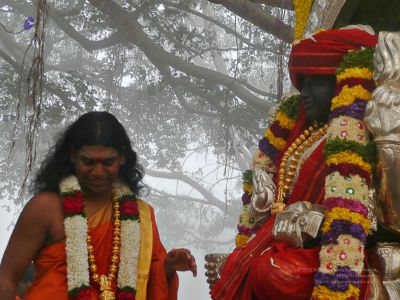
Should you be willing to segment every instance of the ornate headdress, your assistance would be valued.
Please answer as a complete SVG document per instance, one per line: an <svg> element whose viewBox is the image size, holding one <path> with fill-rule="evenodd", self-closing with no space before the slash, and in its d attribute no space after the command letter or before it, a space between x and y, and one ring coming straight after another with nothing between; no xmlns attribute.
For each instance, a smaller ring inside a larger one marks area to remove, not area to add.
<svg viewBox="0 0 400 300"><path fill-rule="evenodd" d="M324 75L335 74L345 55L350 51L359 50L363 47L374 47L378 41L376 36L358 28L344 28L342 29L337 29L321 31L309 38L302 40L298 44L293 45L288 64L289 72L291 81L296 88L299 89L298 75Z"/></svg>

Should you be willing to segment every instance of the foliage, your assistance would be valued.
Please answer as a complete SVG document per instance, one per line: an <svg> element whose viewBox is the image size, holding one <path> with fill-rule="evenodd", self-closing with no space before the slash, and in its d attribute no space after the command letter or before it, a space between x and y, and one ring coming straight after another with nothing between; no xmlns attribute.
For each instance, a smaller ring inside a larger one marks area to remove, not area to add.
<svg viewBox="0 0 400 300"><path fill-rule="evenodd" d="M222 7L205 1L190 1L130 0L108 1L98 0L72 1L52 1L46 29L46 49L44 96L37 149L37 163L62 129L84 112L94 110L107 110L115 114L126 128L144 166L149 169L177 173L187 176L207 190L218 202L198 187L185 183L187 189L180 194L167 186L152 186L176 197L166 196L155 191L148 197L161 209L159 219L176 222L177 230L166 235L172 240L181 239L200 245L186 233L196 231L199 237L216 237L224 226L231 227L235 222L235 215L225 216L239 205L241 171L236 158L251 159L243 154L254 148L266 124L267 109L276 99L277 55L282 51L280 42L272 33L267 33ZM10 201L18 201L16 194L11 192L20 184L19 179L24 172L24 115L29 113L30 106L26 101L26 88L27 70L32 58L31 51L25 52L33 31L26 31L18 35L10 35L0 29L0 100L2 139L8 141L1 146L2 186L6 193L11 194ZM0 21L8 28L18 28L26 17L35 15L35 1L29 0L22 4L17 0L9 0L6 4L1 0ZM212 167L198 166L190 158L194 153L204 156L205 165L214 157ZM181 196L194 194L205 203L182 201ZM7 159L14 131L16 147L11 159ZM17 100L21 99L20 118L16 125ZM275 18L277 14L271 7L259 6ZM189 220L199 220L191 226ZM212 173L216 175L209 183ZM19 200L26 201L26 196Z"/></svg>
<svg viewBox="0 0 400 300"><path fill-rule="evenodd" d="M355 67L359 67L359 68L363 67L367 68L372 71L374 69L373 66L373 62L374 48L370 47L364 48L366 49L356 51L352 51L347 54L346 54L336 72L338 74L344 71L345 69Z"/></svg>

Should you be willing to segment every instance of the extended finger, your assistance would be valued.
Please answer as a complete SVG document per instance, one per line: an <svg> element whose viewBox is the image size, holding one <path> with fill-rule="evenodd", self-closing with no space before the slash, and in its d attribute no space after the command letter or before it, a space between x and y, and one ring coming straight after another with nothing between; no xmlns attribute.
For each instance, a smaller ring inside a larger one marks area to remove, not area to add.
<svg viewBox="0 0 400 300"><path fill-rule="evenodd" d="M198 276L197 275L197 265L195 259L195 258L192 254L191 256L191 270L193 274L194 277Z"/></svg>

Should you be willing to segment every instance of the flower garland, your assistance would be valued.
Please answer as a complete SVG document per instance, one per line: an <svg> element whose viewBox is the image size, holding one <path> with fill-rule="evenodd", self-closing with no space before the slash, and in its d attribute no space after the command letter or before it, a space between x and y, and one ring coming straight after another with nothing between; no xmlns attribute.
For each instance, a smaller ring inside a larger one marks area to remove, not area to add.
<svg viewBox="0 0 400 300"><path fill-rule="evenodd" d="M295 40L299 40L302 38L308 19L310 14L313 1L314 0L293 0L295 15Z"/></svg>
<svg viewBox="0 0 400 300"><path fill-rule="evenodd" d="M90 300L90 287L89 260L87 237L89 228L84 210L84 197L77 179L75 176L69 176L61 181L60 186L60 191L63 198L64 212L64 222L66 238L67 273L68 293L69 299L78 300L85 299ZM119 212L121 220L121 242L120 249L113 247L113 254L118 255L117 251L119 251L119 259L117 285L116 299L134 300L136 292L137 270L140 242L140 217L139 212L135 198L131 191L127 186L120 182L116 182L113 187L116 200L119 205ZM114 235L118 233L114 229Z"/></svg>
<svg viewBox="0 0 400 300"><path fill-rule="evenodd" d="M328 169L325 185L325 198L326 216L322 229L322 246L320 252L320 267L314 277L315 283L311 299L358 299L360 288L364 257L364 246L371 227L368 218L369 187L373 184L376 166L376 152L374 143L370 141L369 135L363 121L366 105L371 97L371 93L375 86L372 76L372 64L373 48L366 48L361 50L349 52L344 58L337 71L337 81L335 95L332 104L327 135L327 142L324 148L324 152ZM283 102L276 116L275 120L267 130L260 142L254 159L262 161L261 165L275 165L276 158L282 150L283 141L287 139L296 121L301 97L297 96ZM252 171L248 170L244 174L243 215L249 214L248 204L251 198L252 185ZM236 246L241 247L255 230L251 224L243 224L248 226L244 226L239 222L239 232L236 238ZM245 220L241 213L241 221Z"/></svg>
<svg viewBox="0 0 400 300"><path fill-rule="evenodd" d="M278 110L274 120L269 128L267 128L262 139L259 142L258 147L252 161L257 161L258 167L264 168L271 173L275 173L276 159L278 155L284 148L291 131L294 127L296 123L301 100L299 95L294 95L283 100ZM253 171L250 169L243 173L243 189L244 193L242 197L243 206L239 217L238 230L235 240L236 247L239 247L245 244L251 236L257 229L254 219L251 217L250 206L250 202L252 194L252 181Z"/></svg>
<svg viewBox="0 0 400 300"><path fill-rule="evenodd" d="M332 104L326 145L324 151L328 168L328 173L325 184L325 199L326 215L322 229L322 246L319 254L320 266L314 277L315 283L311 299L358 299L360 291L361 279L364 257L364 245L371 226L368 217L368 209L369 187L373 181L372 177L375 167L375 146L371 143L363 121L366 104L370 99L374 84L372 77L372 62L373 49L367 48L362 50L349 52L344 58L337 72L336 96L332 100Z"/></svg>

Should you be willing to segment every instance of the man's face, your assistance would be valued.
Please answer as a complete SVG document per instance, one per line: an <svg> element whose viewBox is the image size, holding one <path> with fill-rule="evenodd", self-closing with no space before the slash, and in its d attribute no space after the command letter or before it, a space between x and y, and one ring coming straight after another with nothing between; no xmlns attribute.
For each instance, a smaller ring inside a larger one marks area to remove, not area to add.
<svg viewBox="0 0 400 300"><path fill-rule="evenodd" d="M119 169L125 162L125 157L113 148L99 145L92 146L83 146L76 152L71 153L70 160L74 165L75 173L84 192L91 195L98 195L111 192L113 182L119 177Z"/></svg>
<svg viewBox="0 0 400 300"><path fill-rule="evenodd" d="M307 120L312 121L326 122L328 118L330 111L331 103L334 93L335 86L336 80L334 75L310 75L305 77L304 76L303 86L300 92L302 100L304 104L306 115Z"/></svg>

